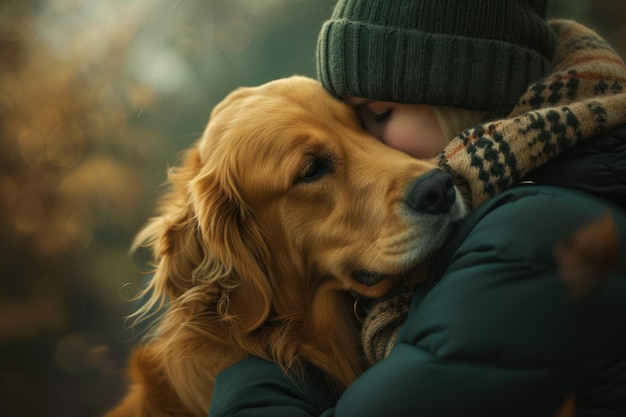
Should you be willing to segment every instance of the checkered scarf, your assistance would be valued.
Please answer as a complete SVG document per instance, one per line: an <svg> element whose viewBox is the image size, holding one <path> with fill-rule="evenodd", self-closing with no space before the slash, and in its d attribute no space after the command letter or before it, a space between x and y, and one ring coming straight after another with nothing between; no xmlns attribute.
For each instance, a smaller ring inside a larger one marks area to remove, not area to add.
<svg viewBox="0 0 626 417"><path fill-rule="evenodd" d="M550 24L555 31L559 40L553 63L553 72L528 88L509 115L502 119L488 122L466 130L451 141L441 154L439 160L440 167L450 173L471 207L475 208L493 196L517 183L528 173L580 142L611 130L626 123L626 65L614 50L592 30L570 20L551 20ZM405 320L412 293L410 288L402 288L374 303L363 324L362 339L365 356L370 365L386 357L393 346L399 328Z"/></svg>

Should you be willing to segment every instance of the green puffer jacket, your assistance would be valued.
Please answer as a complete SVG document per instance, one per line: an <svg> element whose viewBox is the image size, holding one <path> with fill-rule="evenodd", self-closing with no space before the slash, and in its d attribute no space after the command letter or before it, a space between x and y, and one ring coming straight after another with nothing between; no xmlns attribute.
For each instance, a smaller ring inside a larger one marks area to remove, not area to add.
<svg viewBox="0 0 626 417"><path fill-rule="evenodd" d="M302 381L284 375L274 364L251 357L219 373L209 417L241 416L294 417L300 416L423 417L461 416L502 417L552 416L570 394L576 397L576 417L626 416L626 128L622 127L577 146L526 177L539 185L518 185L493 197L479 207L461 224L437 258L430 279L420 287L413 298L408 317L389 356L366 371L337 400L328 392L323 376L312 368ZM579 298L570 297L556 265L555 249L568 235L608 212L613 216L620 240L618 268L606 282Z"/></svg>

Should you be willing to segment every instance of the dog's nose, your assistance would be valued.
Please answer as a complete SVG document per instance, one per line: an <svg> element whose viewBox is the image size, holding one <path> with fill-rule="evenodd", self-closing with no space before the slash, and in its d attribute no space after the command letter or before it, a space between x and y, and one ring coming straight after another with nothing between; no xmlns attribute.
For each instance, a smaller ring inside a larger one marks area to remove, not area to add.
<svg viewBox="0 0 626 417"><path fill-rule="evenodd" d="M454 203L456 198L456 194L452 177L447 173L439 169L435 169L416 179L409 187L406 196L406 203L415 211L433 214L439 214L448 212Z"/></svg>

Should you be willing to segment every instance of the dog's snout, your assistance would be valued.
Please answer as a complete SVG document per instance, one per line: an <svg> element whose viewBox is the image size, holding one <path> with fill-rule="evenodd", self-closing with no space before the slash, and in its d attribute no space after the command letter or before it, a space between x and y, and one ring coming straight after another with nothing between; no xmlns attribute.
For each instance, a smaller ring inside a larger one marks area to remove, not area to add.
<svg viewBox="0 0 626 417"><path fill-rule="evenodd" d="M416 179L409 187L406 196L406 204L416 211L434 214L439 214L448 212L454 204L456 198L456 194L452 177L447 173L439 169L435 169Z"/></svg>

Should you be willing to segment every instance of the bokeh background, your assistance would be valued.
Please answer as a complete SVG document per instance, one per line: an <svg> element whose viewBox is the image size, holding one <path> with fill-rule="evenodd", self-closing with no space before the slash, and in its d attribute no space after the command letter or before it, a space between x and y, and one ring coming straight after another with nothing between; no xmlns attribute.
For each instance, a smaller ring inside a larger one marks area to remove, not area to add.
<svg viewBox="0 0 626 417"><path fill-rule="evenodd" d="M315 76L314 48L319 27L330 14L334 0L0 0L0 416L48 416L81 417L98 416L115 403L124 391L124 359L139 336L125 325L124 317L133 311L132 298L142 278L142 263L127 254L133 236L150 215L168 166L177 163L180 152L202 133L212 107L232 89L294 74ZM626 49L626 2L622 0L553 0L550 15L574 18L595 28L624 56Z"/></svg>

